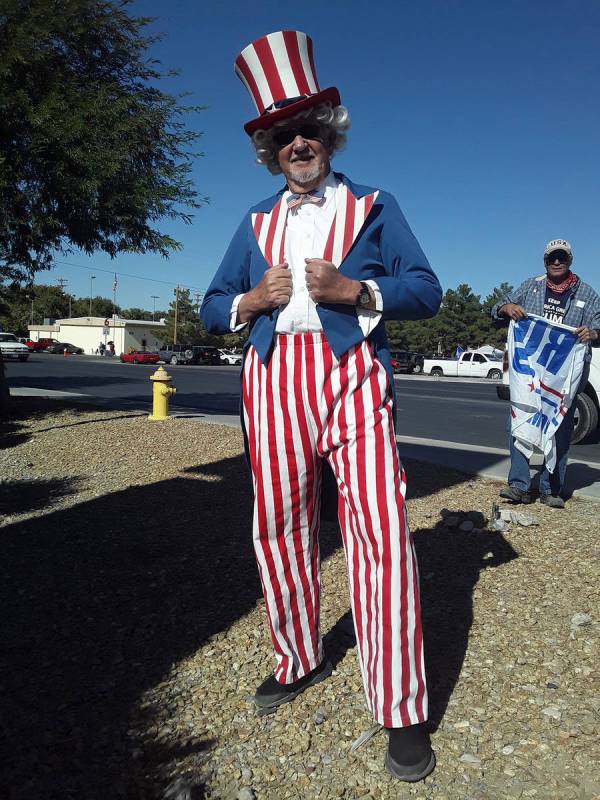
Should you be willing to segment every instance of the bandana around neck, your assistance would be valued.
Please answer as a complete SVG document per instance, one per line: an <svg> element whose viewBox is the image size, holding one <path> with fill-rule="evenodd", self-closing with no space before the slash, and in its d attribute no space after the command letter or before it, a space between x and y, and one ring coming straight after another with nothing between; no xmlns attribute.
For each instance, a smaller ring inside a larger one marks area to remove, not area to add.
<svg viewBox="0 0 600 800"><path fill-rule="evenodd" d="M561 283L557 284L551 282L547 276L546 278L546 286L552 291L561 294L568 290L578 282L578 278L573 272L569 271L568 275L566 277Z"/></svg>

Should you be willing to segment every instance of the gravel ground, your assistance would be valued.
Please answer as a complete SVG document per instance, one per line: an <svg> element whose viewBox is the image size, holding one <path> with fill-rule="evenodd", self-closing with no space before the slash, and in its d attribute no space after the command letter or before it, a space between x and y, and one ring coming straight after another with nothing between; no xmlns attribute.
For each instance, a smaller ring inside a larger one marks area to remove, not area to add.
<svg viewBox="0 0 600 800"><path fill-rule="evenodd" d="M231 800L414 798L493 800L525 797L584 800L600 797L598 645L598 505L575 498L562 513L538 505L529 507L540 526L511 528L505 535L488 530L483 519L497 495L497 484L441 468L407 461L410 518L420 563L432 734L439 766L431 776L415 787L393 781L381 768L387 740L381 733L353 752L350 744L373 724L365 709L348 608L344 561L336 525L322 527L323 583L322 626L335 668L333 676L272 716L257 717L250 700L256 686L274 666L250 542L251 499L239 431L185 419L153 424L140 415L20 400L16 418L1 430L0 602L5 646L0 652L0 798L9 800L218 799Z"/></svg>

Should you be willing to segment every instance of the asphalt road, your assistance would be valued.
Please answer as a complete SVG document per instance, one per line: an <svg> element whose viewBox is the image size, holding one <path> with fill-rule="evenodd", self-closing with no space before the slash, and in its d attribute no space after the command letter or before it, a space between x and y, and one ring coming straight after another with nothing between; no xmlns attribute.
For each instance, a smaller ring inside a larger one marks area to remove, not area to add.
<svg viewBox="0 0 600 800"><path fill-rule="evenodd" d="M398 433L401 438L408 437L465 445L465 449L478 448L507 449L507 403L497 398L495 383L485 380L475 383L450 382L446 380L397 376L396 381L398 404ZM27 363L7 362L6 367L10 386L17 388L31 387L86 395L109 402L116 407L138 407L149 410L151 399L150 375L155 366L121 364L118 359L110 360L90 357L53 355L40 353L32 355ZM207 412L212 414L237 415L239 407L239 368L224 365L217 367L167 366L178 392L172 402L172 411L183 413ZM571 457L600 464L600 443L594 442L572 446Z"/></svg>

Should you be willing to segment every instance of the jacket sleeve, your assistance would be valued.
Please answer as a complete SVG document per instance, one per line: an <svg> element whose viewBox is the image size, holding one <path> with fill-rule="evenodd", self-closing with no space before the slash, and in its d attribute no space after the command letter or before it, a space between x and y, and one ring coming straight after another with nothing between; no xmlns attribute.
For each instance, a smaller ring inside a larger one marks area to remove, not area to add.
<svg viewBox="0 0 600 800"><path fill-rule="evenodd" d="M499 327L503 326L507 326L510 321L508 317L500 317L498 314L499 309L503 306L509 303L513 303L522 306L526 303L527 291L531 282L531 278L525 281L515 290L506 294L504 298L493 306L491 310L491 318Z"/></svg>
<svg viewBox="0 0 600 800"><path fill-rule="evenodd" d="M596 330L599 334L599 338L590 344L592 347L596 348L600 347L600 296L597 294L595 294L595 300L592 311L591 322L588 327Z"/></svg>
<svg viewBox="0 0 600 800"><path fill-rule="evenodd" d="M386 195L383 221L379 244L386 275L374 278L382 295L383 305L383 319L388 320L413 320L431 317L437 313L441 302L442 290L439 282L394 198L390 195Z"/></svg>
<svg viewBox="0 0 600 800"><path fill-rule="evenodd" d="M237 295L247 292L250 288L249 270L250 260L250 248L248 238L248 217L246 217L239 226L209 287L204 297L200 311L200 316L208 332L218 334L230 332L230 316L232 304Z"/></svg>

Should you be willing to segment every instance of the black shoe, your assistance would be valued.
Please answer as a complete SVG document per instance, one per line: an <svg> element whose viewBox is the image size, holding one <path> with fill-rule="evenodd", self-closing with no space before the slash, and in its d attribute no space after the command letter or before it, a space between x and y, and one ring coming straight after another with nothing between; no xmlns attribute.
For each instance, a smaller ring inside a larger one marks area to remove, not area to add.
<svg viewBox="0 0 600 800"><path fill-rule="evenodd" d="M516 504L530 504L532 501L531 494L527 491L522 490L515 486L509 486L500 490L499 496Z"/></svg>
<svg viewBox="0 0 600 800"><path fill-rule="evenodd" d="M389 741L385 759L385 767L394 777L407 782L416 782L423 779L432 772L436 764L435 754L431 748L429 735L423 723L403 728L389 728Z"/></svg>
<svg viewBox="0 0 600 800"><path fill-rule="evenodd" d="M550 495L540 495L540 503L548 506L553 508L565 509L565 503L563 499L559 496Z"/></svg>
<svg viewBox="0 0 600 800"><path fill-rule="evenodd" d="M332 674L333 667L330 661L325 659L320 665L294 683L288 684L280 684L273 675L266 679L257 689L254 700L261 716L275 711L279 706L292 701L307 688L324 680Z"/></svg>

